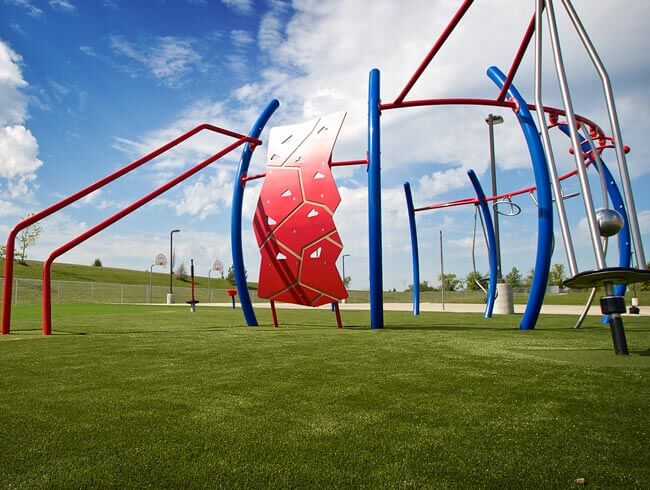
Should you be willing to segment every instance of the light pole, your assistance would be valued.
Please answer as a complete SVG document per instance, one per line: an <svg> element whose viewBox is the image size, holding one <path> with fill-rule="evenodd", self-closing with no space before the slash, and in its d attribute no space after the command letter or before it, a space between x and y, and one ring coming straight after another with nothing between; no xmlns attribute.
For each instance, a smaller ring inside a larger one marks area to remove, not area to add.
<svg viewBox="0 0 650 490"><path fill-rule="evenodd" d="M504 121L503 117L499 115L494 115L490 113L485 120L489 128L490 163L491 175L492 195L497 196L497 190L496 167L495 160L494 135L494 125L503 123ZM493 215L495 236L496 262L496 274L497 282L503 282L501 265L500 242L499 226L497 206L493 206Z"/></svg>
<svg viewBox="0 0 650 490"><path fill-rule="evenodd" d="M170 231L170 261L169 259L170 269L169 292L167 296L167 304L174 304L173 288L172 284L173 280L173 268L174 264L173 243L173 237L174 233L180 232L180 229L175 229Z"/></svg>
<svg viewBox="0 0 650 490"><path fill-rule="evenodd" d="M349 257L351 255L349 254L343 254L342 257L342 267L343 277L344 287L346 290L347 291L346 279L345 270L345 257Z"/></svg>
<svg viewBox="0 0 650 490"><path fill-rule="evenodd" d="M514 310L512 290L511 286L503 280L500 245L500 239L498 205L493 205L493 214L495 238L496 266L496 296L493 313L498 314L513 314ZM497 186L494 140L494 125L504 123L503 117L498 115L489 114L485 120L488 125L489 129L490 161L492 186L492 195L497 196Z"/></svg>

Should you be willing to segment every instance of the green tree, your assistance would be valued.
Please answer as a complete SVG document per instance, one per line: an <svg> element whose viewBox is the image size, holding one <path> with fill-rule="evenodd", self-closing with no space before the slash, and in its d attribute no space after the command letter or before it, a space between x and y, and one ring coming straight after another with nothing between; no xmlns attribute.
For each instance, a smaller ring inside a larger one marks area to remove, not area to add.
<svg viewBox="0 0 650 490"><path fill-rule="evenodd" d="M36 244L40 236L42 229L39 225L35 224L27 227L21 231L17 238L18 242L18 254L20 263L24 264L27 257L26 253L28 248Z"/></svg>
<svg viewBox="0 0 650 490"><path fill-rule="evenodd" d="M483 290L478 283L480 283L485 289L486 283L488 278L477 271L472 271L466 276L465 281L465 290L470 291Z"/></svg>
<svg viewBox="0 0 650 490"><path fill-rule="evenodd" d="M505 277L505 281L514 289L523 287L524 283L524 280L519 270L514 266L509 273Z"/></svg>
<svg viewBox="0 0 650 490"><path fill-rule="evenodd" d="M187 273L186 268L184 263L183 261L177 268L175 272L176 278L181 281L186 282L187 280Z"/></svg>
<svg viewBox="0 0 650 490"><path fill-rule="evenodd" d="M420 283L420 291L422 292L429 291L433 291L436 289L426 280L421 282ZM413 291L413 284L409 284L407 290L408 291Z"/></svg>
<svg viewBox="0 0 650 490"><path fill-rule="evenodd" d="M344 285L346 289L350 287L349 286L351 282L351 276L346 276L343 280Z"/></svg>
<svg viewBox="0 0 650 490"><path fill-rule="evenodd" d="M561 286L566 277L564 266L565 265L557 263L552 265L549 273L548 284L554 286Z"/></svg>
<svg viewBox="0 0 650 490"><path fill-rule="evenodd" d="M236 285L234 269L234 265L231 265L228 270L226 277L227 282L231 284L232 285ZM245 276L247 280L247 271L245 271Z"/></svg>
<svg viewBox="0 0 650 490"><path fill-rule="evenodd" d="M462 281L454 274L439 274L438 279L444 286L445 291L455 291L459 289L462 285Z"/></svg>
<svg viewBox="0 0 650 490"><path fill-rule="evenodd" d="M533 279L534 277L535 270L534 268L529 271L523 282L524 287L529 288L532 286Z"/></svg>
<svg viewBox="0 0 650 490"><path fill-rule="evenodd" d="M92 266L95 267L103 267L103 265L100 259L98 258L97 258L93 261Z"/></svg>
<svg viewBox="0 0 650 490"><path fill-rule="evenodd" d="M0 245L0 260L1 260L5 259L6 255L6 246L4 245Z"/></svg>

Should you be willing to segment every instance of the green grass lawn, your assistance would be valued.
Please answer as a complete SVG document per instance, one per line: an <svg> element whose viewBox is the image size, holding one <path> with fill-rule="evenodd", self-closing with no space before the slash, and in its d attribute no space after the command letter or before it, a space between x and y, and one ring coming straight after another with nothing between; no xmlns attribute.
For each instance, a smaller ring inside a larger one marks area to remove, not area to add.
<svg viewBox="0 0 650 490"><path fill-rule="evenodd" d="M592 316L579 331L571 329L574 317L542 316L535 331L517 331L512 316L485 320L478 314L424 314L417 318L403 312L385 312L386 329L368 330L368 312L342 311L345 330L336 329L332 313L326 310L278 310L282 328L272 329L269 310L258 310L261 327L246 328L239 310L200 307L194 315L185 307L62 305L54 308L54 336L40 336L40 314L37 306L16 306L12 334L0 339L0 488L169 487L266 487L571 488L578 477L588 478L590 488L643 488L650 482L650 457L648 451L650 382L650 325L647 318L625 318L630 356L614 356L608 329Z"/></svg>

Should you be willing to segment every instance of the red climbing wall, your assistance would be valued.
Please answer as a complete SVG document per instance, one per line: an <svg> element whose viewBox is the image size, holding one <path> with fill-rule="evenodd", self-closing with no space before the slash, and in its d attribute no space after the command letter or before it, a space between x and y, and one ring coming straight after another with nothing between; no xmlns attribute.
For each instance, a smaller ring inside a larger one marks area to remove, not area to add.
<svg viewBox="0 0 650 490"><path fill-rule="evenodd" d="M336 267L336 261L342 250L342 244L334 223L333 215L340 202L340 197L329 166L332 150L346 114L342 112L333 114L302 124L272 128L270 132L266 175L258 201L253 225L261 256L258 292L259 297L303 305L318 306L345 298L347 293Z"/></svg>

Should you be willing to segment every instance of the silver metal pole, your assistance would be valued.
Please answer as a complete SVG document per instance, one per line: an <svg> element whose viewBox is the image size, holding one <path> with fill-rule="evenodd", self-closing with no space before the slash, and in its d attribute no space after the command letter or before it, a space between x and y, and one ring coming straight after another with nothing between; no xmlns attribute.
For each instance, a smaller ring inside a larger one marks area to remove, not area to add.
<svg viewBox="0 0 650 490"><path fill-rule="evenodd" d="M623 190L629 227L630 228L637 261L637 267L642 270L647 268L638 220L635 207L622 139L613 93L609 76L596 50L570 1L562 0L564 6L601 79L610 122Z"/></svg>
<svg viewBox="0 0 650 490"><path fill-rule="evenodd" d="M565 208L561 184L558 174L543 107L542 92L542 14L544 6L544 0L536 0L535 37L535 97L536 113L540 130L543 148L545 153L555 199L556 208L558 213L563 241L571 276L575 276L578 272L578 269L571 235Z"/></svg>
<svg viewBox="0 0 650 490"><path fill-rule="evenodd" d="M444 283L444 270L443 247L443 233L441 229L439 233L440 241L440 259L441 281L441 304L443 312L445 309L444 292L445 288Z"/></svg>
<svg viewBox="0 0 650 490"><path fill-rule="evenodd" d="M552 0L546 0L546 9L550 35L559 85L570 133L571 141L574 148L574 156L583 198L592 244L598 270L606 269L606 264L604 255L601 245L599 228L596 217L590 188L578 134L577 126L560 47L558 33Z"/></svg>
<svg viewBox="0 0 650 490"><path fill-rule="evenodd" d="M580 126L591 149L592 154L592 158L597 168L599 175L600 180L602 197L603 201L603 208L609 208L609 202L605 177L603 169L603 164L601 159L600 154L597 150L592 138L587 127L583 123Z"/></svg>
<svg viewBox="0 0 650 490"><path fill-rule="evenodd" d="M494 125L502 123L504 118L490 114L489 114L486 120L489 127L489 136L490 158L492 195L496 197L497 193L496 163L494 139ZM493 206L493 216L495 236L496 266L496 276L497 282L503 283L500 242L499 217L497 206Z"/></svg>

